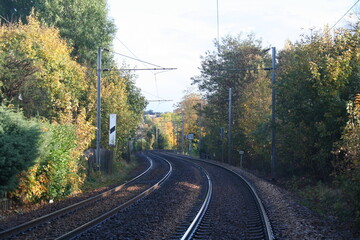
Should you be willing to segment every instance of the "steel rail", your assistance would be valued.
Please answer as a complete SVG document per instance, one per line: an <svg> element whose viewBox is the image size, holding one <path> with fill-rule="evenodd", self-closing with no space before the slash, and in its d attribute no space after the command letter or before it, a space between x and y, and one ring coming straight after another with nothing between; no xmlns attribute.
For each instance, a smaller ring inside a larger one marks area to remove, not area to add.
<svg viewBox="0 0 360 240"><path fill-rule="evenodd" d="M189 159L199 161L216 166L217 166L226 170L234 174L244 181L249 189L251 193L254 197L256 201L256 203L259 209L261 214L260 215L262 219L264 226L265 239L270 240L276 239L275 238L272 229L271 224L268 217L264 207L256 191L249 181L248 181L242 176L238 173L226 167L216 163L210 162L200 159L182 155L180 156L177 154L160 152L162 154L174 157L175 156L180 157L178 158Z"/></svg>
<svg viewBox="0 0 360 240"><path fill-rule="evenodd" d="M207 210L211 200L213 191L213 188L211 179L208 173L205 169L200 166L206 175L208 182L208 189L207 194L202 205L194 219L184 234L181 238L181 240L185 240L192 239L192 238L196 232Z"/></svg>
<svg viewBox="0 0 360 240"><path fill-rule="evenodd" d="M128 201L113 209L96 218L89 222L63 235L55 239L58 239L56 240L70 239L75 237L86 231L114 215L118 212L125 209L139 200L145 197L155 190L156 189L160 187L171 174L173 170L171 163L165 159L164 159L167 164L169 165L169 169L168 171L162 179L152 186L138 195ZM150 160L149 156L147 158Z"/></svg>
<svg viewBox="0 0 360 240"><path fill-rule="evenodd" d="M151 159L147 158L150 164L150 166L143 172L137 176L126 182L120 185L105 192L89 198L74 204L58 210L43 216L24 223L11 228L0 232L0 239L6 238L24 231L31 228L35 227L40 224L54 218L61 216L70 211L96 200L109 195L118 191L122 189L126 186L132 183L143 176L150 171L151 168L153 168L153 163Z"/></svg>
<svg viewBox="0 0 360 240"><path fill-rule="evenodd" d="M198 228L198 227L202 220L207 210L211 200L213 191L212 181L208 172L202 167L196 164L196 167L200 168L205 174L207 179L208 187L207 193L202 205L191 223L181 238L181 240L185 240L192 239ZM155 154L151 154L159 158L166 160L160 156ZM188 160L187 160L187 161L191 162Z"/></svg>

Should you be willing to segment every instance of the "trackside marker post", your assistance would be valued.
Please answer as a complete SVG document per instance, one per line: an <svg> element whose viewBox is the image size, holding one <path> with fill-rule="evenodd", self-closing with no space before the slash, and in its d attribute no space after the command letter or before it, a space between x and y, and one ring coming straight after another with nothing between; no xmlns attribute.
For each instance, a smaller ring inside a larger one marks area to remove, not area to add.
<svg viewBox="0 0 360 240"><path fill-rule="evenodd" d="M109 145L111 146L115 146L116 144L116 114L110 114L109 121Z"/></svg>

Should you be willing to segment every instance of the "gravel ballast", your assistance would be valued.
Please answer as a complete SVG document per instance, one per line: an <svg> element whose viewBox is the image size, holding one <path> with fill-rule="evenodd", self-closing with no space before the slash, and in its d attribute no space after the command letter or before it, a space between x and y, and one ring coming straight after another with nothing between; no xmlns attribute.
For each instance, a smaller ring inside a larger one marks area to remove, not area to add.
<svg viewBox="0 0 360 240"><path fill-rule="evenodd" d="M206 160L213 163L223 165L242 175L247 180L252 184L260 198L266 210L271 223L275 238L278 239L342 239L352 239L351 231L340 227L340 223L333 218L326 218L319 215L299 203L299 199L289 191L273 183L258 177L246 171L236 167L214 161Z"/></svg>

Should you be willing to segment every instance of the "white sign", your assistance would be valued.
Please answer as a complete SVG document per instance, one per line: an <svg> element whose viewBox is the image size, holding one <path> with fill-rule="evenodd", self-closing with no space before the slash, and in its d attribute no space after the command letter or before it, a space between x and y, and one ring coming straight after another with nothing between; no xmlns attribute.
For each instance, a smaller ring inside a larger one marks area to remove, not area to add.
<svg viewBox="0 0 360 240"><path fill-rule="evenodd" d="M116 114L110 114L109 125L109 145L111 146L115 146L116 144Z"/></svg>
<svg viewBox="0 0 360 240"><path fill-rule="evenodd" d="M187 139L192 140L194 139L194 134L188 134L187 137Z"/></svg>

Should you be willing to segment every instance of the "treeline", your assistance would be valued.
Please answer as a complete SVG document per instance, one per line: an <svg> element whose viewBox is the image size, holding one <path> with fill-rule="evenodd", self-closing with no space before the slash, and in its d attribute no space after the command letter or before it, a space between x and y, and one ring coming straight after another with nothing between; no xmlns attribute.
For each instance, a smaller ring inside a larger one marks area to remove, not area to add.
<svg viewBox="0 0 360 240"><path fill-rule="evenodd" d="M175 110L171 113L155 113L151 110L145 112L143 124L141 126L138 132L137 138L136 149L146 150L151 149L171 149L186 153L199 154L199 149L201 144L199 136L202 128L201 125L201 110L205 103L199 94L195 93L194 94L191 89L185 91L185 95L182 100L182 101L175 105ZM185 137L189 134L194 134L194 139L190 141ZM181 140L184 134L184 141Z"/></svg>
<svg viewBox="0 0 360 240"><path fill-rule="evenodd" d="M341 173L358 165L358 151L350 150L349 133L353 138L352 144L356 143L357 118L360 86L358 53L360 44L359 29L355 27L349 30L338 30L333 36L326 32L320 31L295 43L288 42L285 48L277 54L276 81L276 124L272 125L271 116L271 57L269 51L261 46L261 42L251 35L242 40L241 36L224 38L217 51L207 53L202 57L201 74L193 78L193 83L198 85L206 103L200 110L197 102L191 104L197 108L203 119L204 151L214 153L219 156L220 127L224 127L226 134L228 129L229 89L232 88L232 139L233 143L231 164L235 164L238 154L236 150L245 150L248 160L246 166L260 169L266 171L270 169L271 133L272 127L276 128L278 156L277 175L308 175L318 179L327 179L334 173ZM224 140L227 148L228 141L225 136Z"/></svg>
<svg viewBox="0 0 360 240"><path fill-rule="evenodd" d="M307 184L316 182L329 183L338 190L332 196L331 209L348 220L355 222L354 226L359 226L360 218L360 205L358 200L360 195L360 72L360 29L358 24L345 29L338 29L331 34L326 30L313 32L311 36L305 36L295 43L287 42L285 48L276 55L276 84L271 86L271 51L263 47L261 42L252 35L247 36L225 37L220 44L216 43L217 50L207 52L202 58L200 70L201 74L193 78L193 84L197 85L206 103L200 108L196 102L191 103L198 112L193 127L197 140L200 140L198 128L201 122L203 136L199 151L220 161L228 159L229 88L232 88L232 143L230 164L239 165L239 149L244 151L244 167L270 175L271 163L271 130L275 127L276 135L277 162L275 168L277 178L298 179L308 179ZM276 92L276 122L271 122L271 100L272 86ZM220 133L222 127L226 134L222 140ZM182 104L187 103L183 99Z"/></svg>
<svg viewBox="0 0 360 240"><path fill-rule="evenodd" d="M110 48L116 30L114 24L108 17L108 12L105 0L65 1L60 0L50 1L15 1L9 0L0 2L1 25L0 30L0 181L0 192L6 193L24 201L34 201L56 199L78 192L87 176L87 163L83 155L85 150L95 146L96 118L96 60L98 47ZM102 80L102 109L101 113L102 123L102 147L114 150L116 160L127 150L128 139L134 136L142 118L142 112L146 105L146 101L135 86L133 76L127 72L103 73ZM117 114L117 132L116 147L108 147L109 116L110 112ZM111 53L104 53L102 63L105 68L118 68Z"/></svg>

